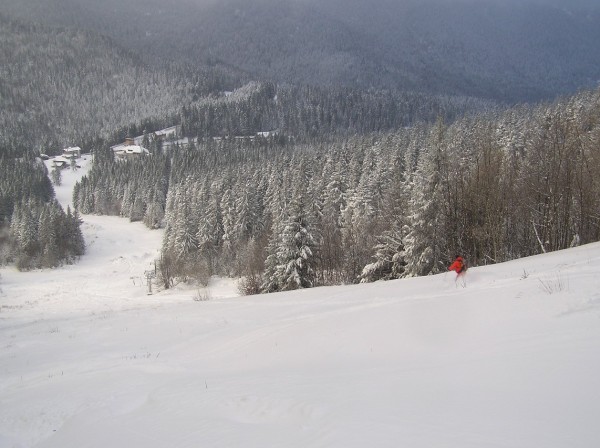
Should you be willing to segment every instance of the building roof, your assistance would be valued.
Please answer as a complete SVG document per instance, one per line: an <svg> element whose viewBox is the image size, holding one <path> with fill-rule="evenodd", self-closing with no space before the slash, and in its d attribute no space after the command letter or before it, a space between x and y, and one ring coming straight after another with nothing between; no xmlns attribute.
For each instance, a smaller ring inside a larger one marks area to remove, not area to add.
<svg viewBox="0 0 600 448"><path fill-rule="evenodd" d="M158 136L167 136L171 134L175 134L177 131L177 126L174 126L167 128L154 132L155 135Z"/></svg>
<svg viewBox="0 0 600 448"><path fill-rule="evenodd" d="M177 131L180 125L175 125L170 127L148 134L149 138L152 134L156 137L165 137L173 134L177 135ZM126 140L133 140L134 145L141 145L144 138L144 134L139 136L131 137L127 137ZM111 146L111 149L115 152L121 151L122 147L127 145L124 143L121 143Z"/></svg>
<svg viewBox="0 0 600 448"><path fill-rule="evenodd" d="M123 145L118 147L114 147L113 150L116 154L149 154L149 150L141 146L137 145Z"/></svg>

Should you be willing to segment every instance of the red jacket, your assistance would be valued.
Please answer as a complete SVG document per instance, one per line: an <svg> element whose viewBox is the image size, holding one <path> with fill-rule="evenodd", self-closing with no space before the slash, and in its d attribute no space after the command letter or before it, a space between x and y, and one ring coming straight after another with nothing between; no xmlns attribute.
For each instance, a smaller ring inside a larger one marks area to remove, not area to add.
<svg viewBox="0 0 600 448"><path fill-rule="evenodd" d="M448 269L452 271L454 271L458 274L459 274L463 271L465 266L463 260L463 258L459 256L455 260L449 267Z"/></svg>

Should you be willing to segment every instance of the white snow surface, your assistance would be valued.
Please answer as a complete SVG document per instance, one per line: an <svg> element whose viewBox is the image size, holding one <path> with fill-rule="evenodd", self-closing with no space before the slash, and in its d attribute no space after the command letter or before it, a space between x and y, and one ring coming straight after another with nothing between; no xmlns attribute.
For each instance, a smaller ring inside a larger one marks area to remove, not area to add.
<svg viewBox="0 0 600 448"><path fill-rule="evenodd" d="M82 228L89 250L79 263L57 269L20 273L8 266L0 270L0 447L259 447L588 448L600 446L600 243L497 265L469 269L466 288L455 285L453 274L352 286L328 287L240 298L233 280L213 279L206 293L186 286L147 295L143 275L157 255L163 234L120 218L85 215ZM69 203L73 181L85 172L85 166L77 172L65 171L56 195L63 204ZM199 296L211 298L205 301L193 300Z"/></svg>

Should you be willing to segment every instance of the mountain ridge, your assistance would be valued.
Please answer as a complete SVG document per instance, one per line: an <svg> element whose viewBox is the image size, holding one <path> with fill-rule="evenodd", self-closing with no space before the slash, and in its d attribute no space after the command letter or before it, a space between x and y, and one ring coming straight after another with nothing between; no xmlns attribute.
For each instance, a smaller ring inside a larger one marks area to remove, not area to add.
<svg viewBox="0 0 600 448"><path fill-rule="evenodd" d="M596 44L600 39L600 9L591 2L580 2L567 8L560 8L552 1L507 2L464 0L445 1L441 0L391 2L387 0L343 2L336 0L317 2L313 0L264 0L249 2L239 0L194 2L187 0L175 0L167 4L153 0L133 0L126 3L111 1L100 4L67 0L26 0L17 4L12 0L2 0L0 10L52 23L88 28L109 36L123 46L134 50L150 60L175 60L196 67L217 66L234 67L245 81L253 79L293 83L425 91L429 93L475 96L511 103L543 100L595 86L600 78L600 50Z"/></svg>

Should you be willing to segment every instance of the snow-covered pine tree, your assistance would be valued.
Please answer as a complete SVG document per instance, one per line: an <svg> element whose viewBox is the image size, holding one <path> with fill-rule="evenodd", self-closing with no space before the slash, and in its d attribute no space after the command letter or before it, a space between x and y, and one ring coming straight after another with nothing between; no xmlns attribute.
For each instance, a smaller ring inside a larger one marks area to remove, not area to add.
<svg viewBox="0 0 600 448"><path fill-rule="evenodd" d="M371 282L378 280L386 280L397 279L403 276L405 270L404 253L404 234L407 229L392 229L384 232L378 239L378 243L375 247L376 252L374 256L375 260L364 267L360 277L360 283Z"/></svg>
<svg viewBox="0 0 600 448"><path fill-rule="evenodd" d="M241 242L245 242L254 235L255 228L258 226L259 216L259 211L257 205L255 184L252 182L248 182L243 189L237 191L238 194L234 201L236 213L235 214L236 221L234 223L234 233Z"/></svg>
<svg viewBox="0 0 600 448"><path fill-rule="evenodd" d="M60 186L62 183L62 174L61 170L62 169L55 165L51 171L51 175L52 183L56 186Z"/></svg>
<svg viewBox="0 0 600 448"><path fill-rule="evenodd" d="M128 214L130 221L133 222L141 221L143 219L145 212L145 205L142 196L142 191L136 192Z"/></svg>
<svg viewBox="0 0 600 448"><path fill-rule="evenodd" d="M410 211L408 222L410 229L404 240L405 244L406 276L420 276L432 274L439 272L444 264L442 248L444 244L442 207L441 180L443 165L443 135L445 126L439 121L432 130L429 147L425 152L419 162L417 170L414 174L410 186L410 199L409 203Z"/></svg>
<svg viewBox="0 0 600 448"><path fill-rule="evenodd" d="M374 261L364 267L360 277L362 283L375 281L380 279L387 280L401 278L405 272L405 252L404 241L408 230L406 214L407 210L407 200L405 192L404 169L403 162L399 160L396 176L387 187L384 197L382 214L383 220L387 227L377 239L377 243L374 248L375 250Z"/></svg>
<svg viewBox="0 0 600 448"><path fill-rule="evenodd" d="M265 267L262 284L260 288L262 292L267 293L275 292L281 290L281 280L283 276L283 266L280 262L279 255L279 249L281 245L283 230L283 218L282 214L279 214L273 218L271 226L271 235L266 249L267 255L265 262Z"/></svg>
<svg viewBox="0 0 600 448"><path fill-rule="evenodd" d="M67 221L68 231L67 235L69 239L69 246L70 254L76 257L82 256L85 252L85 241L81 229L82 220L76 208L71 214L70 206L68 207L67 216Z"/></svg>
<svg viewBox="0 0 600 448"><path fill-rule="evenodd" d="M224 265L231 268L234 262L235 256L235 245L237 240L236 235L236 217L235 203L231 188L227 188L224 192L220 202L222 213L222 227L223 231L222 240L222 253Z"/></svg>
<svg viewBox="0 0 600 448"><path fill-rule="evenodd" d="M58 266L60 258L59 251L56 240L56 232L52 223L50 213L47 207L44 207L39 218L39 237L42 253L41 264L45 267L54 267Z"/></svg>
<svg viewBox="0 0 600 448"><path fill-rule="evenodd" d="M219 251L221 247L223 233L220 207L216 196L207 195L206 202L199 213L198 230L196 237L198 248L198 252L199 258L205 262L208 269L211 274L215 272L217 261Z"/></svg>
<svg viewBox="0 0 600 448"><path fill-rule="evenodd" d="M177 220L173 223L174 243L175 252L179 260L186 260L195 255L197 248L196 234L197 230L194 229L194 225L189 206L184 205L181 211L177 216Z"/></svg>
<svg viewBox="0 0 600 448"><path fill-rule="evenodd" d="M282 231L280 245L277 252L279 264L284 268L279 272L282 276L279 281L281 290L290 290L315 286L316 274L315 269L317 257L317 246L312 231L306 195L306 188L303 182L299 182L289 208L289 213Z"/></svg>
<svg viewBox="0 0 600 448"><path fill-rule="evenodd" d="M335 284L341 282L342 250L342 211L346 205L345 193L346 189L344 177L340 171L340 167L335 164L334 159L338 155L333 151L328 157L323 170L321 192L321 218L319 223L321 235L320 256L320 264L322 279L325 284Z"/></svg>
<svg viewBox="0 0 600 448"><path fill-rule="evenodd" d="M31 200L21 205L21 217L19 222L18 233L17 232L20 252L25 254L30 257L32 257L37 253L38 239L38 228L35 216L34 215L37 211L38 205L33 201Z"/></svg>
<svg viewBox="0 0 600 448"><path fill-rule="evenodd" d="M144 214L143 221L146 226L151 229L157 229L161 227L164 218L165 200L164 193L161 191L155 188L151 194L149 203Z"/></svg>

